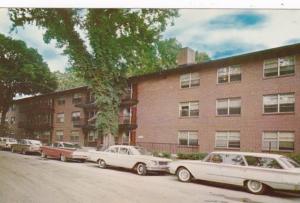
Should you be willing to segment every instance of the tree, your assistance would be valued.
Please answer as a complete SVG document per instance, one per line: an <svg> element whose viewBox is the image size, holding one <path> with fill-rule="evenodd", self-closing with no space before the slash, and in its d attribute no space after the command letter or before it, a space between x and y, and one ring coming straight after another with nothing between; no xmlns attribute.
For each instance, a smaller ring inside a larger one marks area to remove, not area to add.
<svg viewBox="0 0 300 203"><path fill-rule="evenodd" d="M113 140L111 135L116 135L118 131L118 115L120 103L120 98L127 84L126 79L129 73L142 72L143 69L154 70L165 65L175 64L174 57L165 57L167 53L161 44L161 34L178 14L177 10L171 9L9 9L10 18L13 23L13 29L26 24L33 24L40 28L45 29L44 40L47 44L52 40L56 40L56 45L64 50L64 54L68 55L70 64L77 75L85 80L95 93L97 106L101 109L97 115L97 119L96 126L101 135L109 135L106 144L111 144ZM86 35L83 39L82 34Z"/></svg>
<svg viewBox="0 0 300 203"><path fill-rule="evenodd" d="M43 61L42 57L36 50L32 48L28 48L24 42L19 40L14 40L1 34L0 35L0 100L1 126L4 126L5 122L5 118L9 108L13 101L13 98L18 94L25 94L30 95L40 93L45 93L54 90L56 87L56 82L55 78L51 73L49 69L47 64Z"/></svg>
<svg viewBox="0 0 300 203"><path fill-rule="evenodd" d="M196 63L206 62L211 60L208 54L204 52L200 52L196 51L195 55L195 59Z"/></svg>
<svg viewBox="0 0 300 203"><path fill-rule="evenodd" d="M64 73L62 73L58 71L55 71L54 74L57 80L58 84L57 90L62 91L60 90L64 90L74 88L82 86L86 86L87 84L83 79L76 76L76 75L73 71L69 70L68 70Z"/></svg>

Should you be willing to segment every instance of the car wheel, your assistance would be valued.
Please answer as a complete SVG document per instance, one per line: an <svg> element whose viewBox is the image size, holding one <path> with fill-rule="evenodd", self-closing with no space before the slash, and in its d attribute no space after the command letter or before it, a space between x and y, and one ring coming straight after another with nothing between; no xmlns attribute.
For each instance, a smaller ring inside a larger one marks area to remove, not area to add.
<svg viewBox="0 0 300 203"><path fill-rule="evenodd" d="M104 160L100 159L99 161L98 159L98 164L99 168L103 168L102 169L106 168L106 162Z"/></svg>
<svg viewBox="0 0 300 203"><path fill-rule="evenodd" d="M138 176L139 175L146 175L147 173L146 165L143 163L139 163L136 168Z"/></svg>
<svg viewBox="0 0 300 203"><path fill-rule="evenodd" d="M60 158L61 161L66 162L67 160L67 158L63 155L61 155Z"/></svg>
<svg viewBox="0 0 300 203"><path fill-rule="evenodd" d="M47 158L47 156L42 150L41 155L42 158Z"/></svg>
<svg viewBox="0 0 300 203"><path fill-rule="evenodd" d="M267 186L262 183L258 181L250 180L249 179L246 183L246 187L249 192L255 194L259 194L257 195L264 194L266 192L267 188Z"/></svg>
<svg viewBox="0 0 300 203"><path fill-rule="evenodd" d="M188 182L190 181L192 176L191 175L191 174L186 168L182 167L177 171L177 176L179 181L184 182Z"/></svg>

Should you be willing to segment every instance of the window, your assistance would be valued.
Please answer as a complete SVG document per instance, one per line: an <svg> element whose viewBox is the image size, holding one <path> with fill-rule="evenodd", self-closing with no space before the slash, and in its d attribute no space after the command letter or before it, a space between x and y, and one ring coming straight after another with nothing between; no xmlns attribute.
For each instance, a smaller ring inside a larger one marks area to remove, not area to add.
<svg viewBox="0 0 300 203"><path fill-rule="evenodd" d="M199 102L182 102L184 103L180 103L180 116L183 117L194 117L199 116Z"/></svg>
<svg viewBox="0 0 300 203"><path fill-rule="evenodd" d="M228 131L224 131L220 132L216 132L215 143L215 147L218 148L234 148L239 149L240 147L240 132Z"/></svg>
<svg viewBox="0 0 300 203"><path fill-rule="evenodd" d="M114 153L118 153L118 147L110 147L105 151L107 152Z"/></svg>
<svg viewBox="0 0 300 203"><path fill-rule="evenodd" d="M273 151L294 151L294 133L292 132L264 132L263 135L262 149L264 150Z"/></svg>
<svg viewBox="0 0 300 203"><path fill-rule="evenodd" d="M294 112L295 106L295 97L293 93L286 93L288 94L283 94L267 95L263 97L264 113L277 113Z"/></svg>
<svg viewBox="0 0 300 203"><path fill-rule="evenodd" d="M15 117L11 117L10 123L12 124L12 125L16 123L16 118Z"/></svg>
<svg viewBox="0 0 300 203"><path fill-rule="evenodd" d="M197 86L201 85L200 84L200 80L199 73L197 72L193 73L190 73L181 75L180 78L180 84L181 88L189 88Z"/></svg>
<svg viewBox="0 0 300 203"><path fill-rule="evenodd" d="M94 141L98 138L97 131L92 130L88 132L88 141L91 142L96 142Z"/></svg>
<svg viewBox="0 0 300 203"><path fill-rule="evenodd" d="M217 72L218 82L219 83L227 83L237 81L241 81L241 66L239 65L234 65L232 66L219 68Z"/></svg>
<svg viewBox="0 0 300 203"><path fill-rule="evenodd" d="M198 145L198 132L196 131L179 131L178 136L178 141L179 145L196 146Z"/></svg>
<svg viewBox="0 0 300 203"><path fill-rule="evenodd" d="M56 131L56 140L59 141L63 141L64 132L60 130L61 131Z"/></svg>
<svg viewBox="0 0 300 203"><path fill-rule="evenodd" d="M225 99L218 99L216 103L217 109L217 115L240 115L241 113L241 99L239 98L227 98Z"/></svg>
<svg viewBox="0 0 300 203"><path fill-rule="evenodd" d="M71 132L70 141L73 142L79 142L79 131L73 131Z"/></svg>
<svg viewBox="0 0 300 203"><path fill-rule="evenodd" d="M75 93L73 96L72 103L75 104L81 103L82 98L82 94L80 93Z"/></svg>
<svg viewBox="0 0 300 203"><path fill-rule="evenodd" d="M120 147L119 150L119 154L124 154L128 155L129 153L128 149L124 147Z"/></svg>
<svg viewBox="0 0 300 203"><path fill-rule="evenodd" d="M57 104L60 105L64 105L65 103L65 98L63 97L59 97L57 100Z"/></svg>
<svg viewBox="0 0 300 203"><path fill-rule="evenodd" d="M59 123L64 123L64 113L57 113L57 115L56 122Z"/></svg>
<svg viewBox="0 0 300 203"><path fill-rule="evenodd" d="M245 165L245 163L242 156L241 155L229 154L218 154L214 153L210 155L206 161L206 162L219 163L234 165L238 165L243 166Z"/></svg>
<svg viewBox="0 0 300 203"><path fill-rule="evenodd" d="M265 168L282 169L281 165L275 159L271 158L262 157L250 156L245 156L245 158L249 166L260 167Z"/></svg>
<svg viewBox="0 0 300 203"><path fill-rule="evenodd" d="M78 111L74 112L72 112L72 121L79 121L80 119L80 112Z"/></svg>
<svg viewBox="0 0 300 203"><path fill-rule="evenodd" d="M290 56L288 57L278 58L266 60L264 62L264 77L270 77L287 75L294 74L295 70L295 58L294 56Z"/></svg>

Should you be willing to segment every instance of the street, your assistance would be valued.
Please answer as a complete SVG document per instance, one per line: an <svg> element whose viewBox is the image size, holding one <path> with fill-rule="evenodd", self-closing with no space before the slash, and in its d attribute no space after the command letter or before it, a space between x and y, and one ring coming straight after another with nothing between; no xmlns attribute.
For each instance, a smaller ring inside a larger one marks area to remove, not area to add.
<svg viewBox="0 0 300 203"><path fill-rule="evenodd" d="M0 203L15 203L13 202L28 203L35 202L40 203L47 202L51 203L84 202L106 202L115 203L154 202L158 203L163 202L184 202L189 203L193 202L222 203L240 202L259 203L277 203L300 202L300 196L294 196L276 192L269 195L258 196L250 194L239 188L195 182L191 183L180 183L175 176L167 175L157 175L139 176L132 172L118 169L99 169L95 163L86 162L88 163L65 162L49 159L43 159L38 156L14 154L6 151L0 151Z"/></svg>

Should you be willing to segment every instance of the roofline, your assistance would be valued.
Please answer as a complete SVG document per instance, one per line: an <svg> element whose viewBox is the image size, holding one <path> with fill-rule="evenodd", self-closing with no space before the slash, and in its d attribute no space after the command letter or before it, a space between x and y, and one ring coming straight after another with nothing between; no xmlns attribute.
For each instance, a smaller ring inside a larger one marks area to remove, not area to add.
<svg viewBox="0 0 300 203"><path fill-rule="evenodd" d="M39 98L51 96L54 96L68 93L75 92L81 90L89 89L88 88L88 86L79 86L81 87L77 87L69 89L57 91L52 92L44 94L30 96L30 97L23 98L14 100L14 102L21 102L34 99Z"/></svg>
<svg viewBox="0 0 300 203"><path fill-rule="evenodd" d="M295 44L278 47L262 50L254 52L246 53L234 56L227 57L200 63L183 65L177 66L176 68L164 70L156 72L141 75L133 76L129 78L129 81L136 82L140 80L148 79L153 77L164 76L171 74L197 70L201 68L202 68L215 65L224 65L233 64L240 61L245 61L250 60L255 57L257 60L257 58L266 57L274 57L280 55L285 55L293 53L300 53L300 42Z"/></svg>

